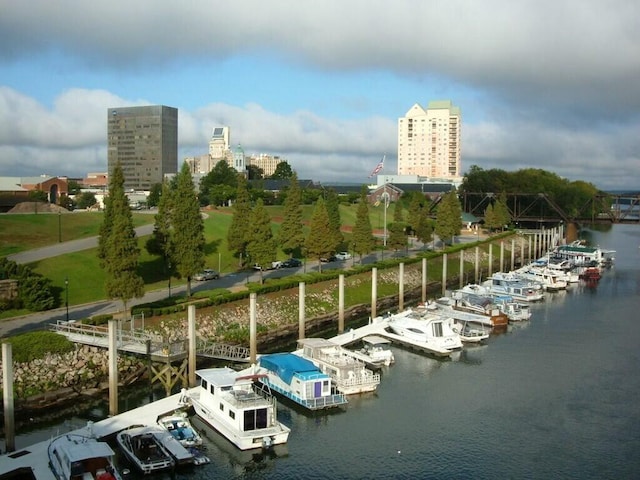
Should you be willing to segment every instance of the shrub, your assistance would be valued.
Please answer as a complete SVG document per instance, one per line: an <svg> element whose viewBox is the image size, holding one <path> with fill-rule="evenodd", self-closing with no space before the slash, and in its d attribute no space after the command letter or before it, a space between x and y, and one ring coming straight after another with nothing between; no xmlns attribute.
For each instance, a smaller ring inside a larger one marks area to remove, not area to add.
<svg viewBox="0 0 640 480"><path fill-rule="evenodd" d="M28 362L37 359L43 358L49 353L56 354L60 354L75 350L75 344L62 335L52 332L38 331L36 332L29 332L17 335L4 340L12 345L12 354L14 362Z"/></svg>

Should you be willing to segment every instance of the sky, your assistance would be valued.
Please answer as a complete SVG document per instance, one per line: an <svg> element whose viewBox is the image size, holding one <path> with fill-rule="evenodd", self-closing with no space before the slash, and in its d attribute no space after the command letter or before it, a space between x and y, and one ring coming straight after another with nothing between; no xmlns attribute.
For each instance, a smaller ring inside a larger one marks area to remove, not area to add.
<svg viewBox="0 0 640 480"><path fill-rule="evenodd" d="M28 0L0 0L0 176L48 175L78 177L107 170L107 110L112 107L161 104L179 108L179 167L187 156L206 154L214 126L230 126L232 146L241 145L246 154L265 153L284 157L301 178L324 182L370 182L368 175L385 155L385 174L397 173L397 121L416 103L426 108L429 101L449 99L462 110L461 157L463 175L472 166L510 171L533 167L546 170L570 181L583 180L603 190L640 189L640 2L625 0L540 0L536 1L478 0L247 0L236 2L213 0L106 0Z"/></svg>

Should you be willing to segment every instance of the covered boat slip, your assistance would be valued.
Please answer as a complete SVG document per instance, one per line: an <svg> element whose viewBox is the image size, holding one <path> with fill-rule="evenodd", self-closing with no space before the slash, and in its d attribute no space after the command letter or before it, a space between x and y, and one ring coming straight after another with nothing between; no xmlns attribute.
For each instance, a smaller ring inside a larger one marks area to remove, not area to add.
<svg viewBox="0 0 640 480"><path fill-rule="evenodd" d="M268 372L266 376L260 376L259 380L273 391L311 410L316 410L339 406L347 403L346 397L342 394L333 392L331 377L321 371L314 363L307 359L291 353L262 355L259 360L259 364L262 369Z"/></svg>

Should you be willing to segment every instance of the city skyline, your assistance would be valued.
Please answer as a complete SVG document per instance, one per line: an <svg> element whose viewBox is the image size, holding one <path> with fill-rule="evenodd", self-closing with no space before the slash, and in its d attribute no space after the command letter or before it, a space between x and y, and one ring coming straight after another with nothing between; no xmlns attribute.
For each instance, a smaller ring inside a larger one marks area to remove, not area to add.
<svg viewBox="0 0 640 480"><path fill-rule="evenodd" d="M240 144L247 155L267 154L285 157L300 177L327 182L369 182L367 177L384 155L386 175L397 173L397 121L415 104L426 105L432 100L449 99L462 110L461 174L473 165L510 171L538 167L572 181L585 180L604 190L638 188L637 174L640 170L640 56L640 32L634 24L640 15L640 5L616 0L611 3L559 1L518 4L498 0L437 2L358 0L346 3L329 0L313 6L280 0L217 5L197 0L185 6L166 1L141 0L134 5L117 0L87 3L71 0L56 3L34 0L28 3L3 2L0 36L0 176L66 175L74 178L107 170L106 109L113 106L170 105L179 109L178 166L187 157L206 153L213 127L228 126L233 130L233 148Z"/></svg>

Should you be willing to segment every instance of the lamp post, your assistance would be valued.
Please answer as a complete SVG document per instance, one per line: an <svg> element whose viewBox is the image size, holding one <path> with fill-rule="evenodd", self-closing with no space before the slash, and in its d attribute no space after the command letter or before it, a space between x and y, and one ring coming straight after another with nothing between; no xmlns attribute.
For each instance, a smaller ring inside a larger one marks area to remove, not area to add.
<svg viewBox="0 0 640 480"><path fill-rule="evenodd" d="M65 277L65 298L66 316L66 320L68 323L69 319L69 304L68 285L68 277Z"/></svg>

